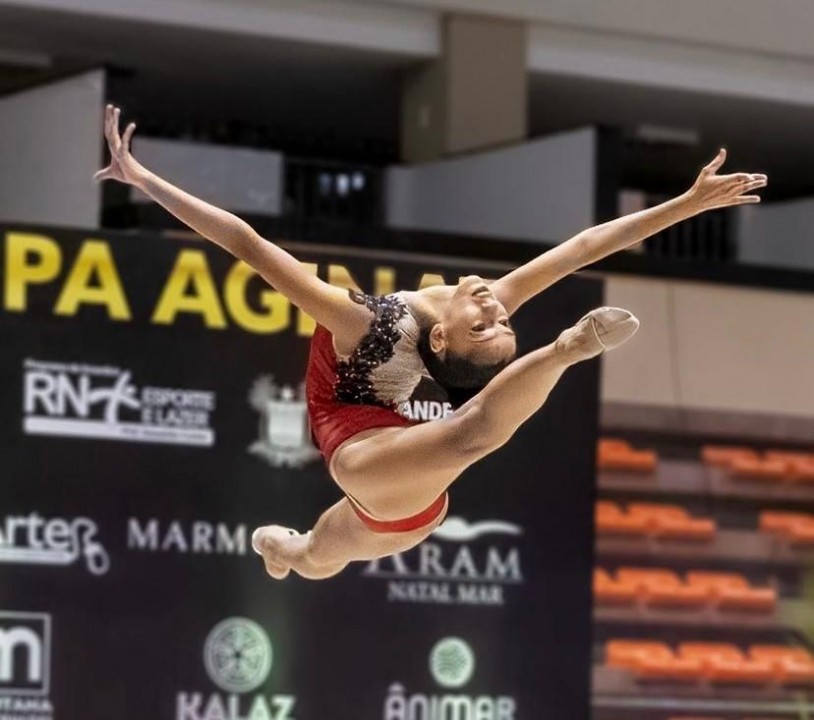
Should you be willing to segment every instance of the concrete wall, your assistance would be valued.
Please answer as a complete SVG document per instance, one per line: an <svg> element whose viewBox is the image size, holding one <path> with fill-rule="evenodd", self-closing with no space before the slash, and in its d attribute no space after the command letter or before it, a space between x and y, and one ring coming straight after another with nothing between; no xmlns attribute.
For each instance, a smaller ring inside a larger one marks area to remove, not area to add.
<svg viewBox="0 0 814 720"><path fill-rule="evenodd" d="M279 215L282 211L283 183L283 155L273 152L137 137L134 141L134 153L146 167L185 190L214 204L229 210L266 215ZM139 192L131 189L132 199L136 202L149 202L148 198Z"/></svg>
<svg viewBox="0 0 814 720"><path fill-rule="evenodd" d="M739 261L751 264L814 271L814 198L796 201L743 208L739 211L737 235Z"/></svg>
<svg viewBox="0 0 814 720"><path fill-rule="evenodd" d="M595 202L595 165L597 138L595 130L585 129L550 137L499 150L413 167L393 167L387 171L387 224L392 227L544 241L562 241L593 223Z"/></svg>
<svg viewBox="0 0 814 720"><path fill-rule="evenodd" d="M526 27L521 23L469 16L448 16L445 21L445 45L448 87L447 133L446 150L451 154L473 151L522 141L527 138L528 92L526 46Z"/></svg>
<svg viewBox="0 0 814 720"><path fill-rule="evenodd" d="M446 96L447 88L445 64L438 60L423 63L405 72L402 82L400 117L400 158L403 163L418 163L436 160L444 155L446 135Z"/></svg>
<svg viewBox="0 0 814 720"><path fill-rule="evenodd" d="M50 224L76 227L93 228L99 226L100 190L91 177L101 167L103 142L102 116L105 88L104 71L96 70L1 98L0 100L0 220L8 222Z"/></svg>
<svg viewBox="0 0 814 720"><path fill-rule="evenodd" d="M814 418L814 334L811 330L814 313L814 293L792 293L612 276L607 281L606 303L630 309L643 321L640 332L626 345L604 357L602 402L656 406L694 410L717 410Z"/></svg>

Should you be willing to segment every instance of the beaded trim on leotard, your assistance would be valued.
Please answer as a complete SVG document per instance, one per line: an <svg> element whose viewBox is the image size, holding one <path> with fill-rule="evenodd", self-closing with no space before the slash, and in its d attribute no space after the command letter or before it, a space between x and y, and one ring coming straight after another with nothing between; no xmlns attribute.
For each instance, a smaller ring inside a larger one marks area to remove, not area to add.
<svg viewBox="0 0 814 720"><path fill-rule="evenodd" d="M354 302L365 305L374 315L371 321L370 328L351 355L346 359L339 359L337 365L336 398L342 403L375 405L392 409L396 409L396 403L383 400L376 395L371 375L374 369L391 360L395 353L395 345L402 338L398 324L407 312L407 307L403 300L395 295L376 297L350 290L349 295Z"/></svg>

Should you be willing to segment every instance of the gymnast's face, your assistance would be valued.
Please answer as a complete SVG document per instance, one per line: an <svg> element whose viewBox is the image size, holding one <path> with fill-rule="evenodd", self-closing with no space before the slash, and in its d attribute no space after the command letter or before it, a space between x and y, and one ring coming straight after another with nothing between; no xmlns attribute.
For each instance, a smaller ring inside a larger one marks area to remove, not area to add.
<svg viewBox="0 0 814 720"><path fill-rule="evenodd" d="M516 351L516 338L510 324L507 311L494 295L483 279L477 276L468 276L461 279L432 334L432 349L437 353L444 351L459 357L464 357L480 365L490 365L512 358Z"/></svg>

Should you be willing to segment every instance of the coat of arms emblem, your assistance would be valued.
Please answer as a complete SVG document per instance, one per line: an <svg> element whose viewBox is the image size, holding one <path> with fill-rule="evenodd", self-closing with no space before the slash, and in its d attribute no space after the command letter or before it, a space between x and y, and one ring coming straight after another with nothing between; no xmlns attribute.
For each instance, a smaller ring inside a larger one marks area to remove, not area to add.
<svg viewBox="0 0 814 720"><path fill-rule="evenodd" d="M249 399L251 406L260 413L259 439L250 446L249 451L265 459L274 467L300 468L319 457L319 451L312 445L308 422L304 382L295 388L290 385L277 385L271 375L259 378L254 384L250 392Z"/></svg>

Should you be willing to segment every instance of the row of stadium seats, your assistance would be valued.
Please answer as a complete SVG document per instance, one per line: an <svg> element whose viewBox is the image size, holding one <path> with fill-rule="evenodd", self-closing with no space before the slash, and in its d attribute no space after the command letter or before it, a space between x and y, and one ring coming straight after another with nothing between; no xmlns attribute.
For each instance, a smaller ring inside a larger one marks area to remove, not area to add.
<svg viewBox="0 0 814 720"><path fill-rule="evenodd" d="M701 459L708 466L724 468L734 480L803 483L814 483L814 453L768 450L760 452L750 447L707 445L701 448ZM659 455L651 450L637 449L625 440L614 438L603 438L598 441L597 452L598 468L604 471L619 471L652 474L658 465Z"/></svg>
<svg viewBox="0 0 814 720"><path fill-rule="evenodd" d="M762 686L773 684L788 686L814 686L814 657L805 648L774 645L752 645L746 653L731 643L683 642L675 650L663 642L617 639L606 644L606 663L608 667L629 671L638 682L682 682L691 683L706 682L717 684Z"/></svg>
<svg viewBox="0 0 814 720"><path fill-rule="evenodd" d="M677 505L653 503L631 503L625 508L613 501L601 500L595 504L595 527L598 534L652 537L667 539L706 541L715 539L718 528L716 521L709 518L692 517L684 508ZM759 514L759 530L791 545L800 546L814 546L814 514L767 510Z"/></svg>
<svg viewBox="0 0 814 720"><path fill-rule="evenodd" d="M752 586L745 577L739 574L726 572L690 571L683 580L676 572L665 569L656 569L623 567L616 570L615 577L601 567L594 570L593 587L596 604L600 606L632 607L640 604L644 607L664 609L716 609L724 611L772 612L777 606L777 592L774 588Z"/></svg>
<svg viewBox="0 0 814 720"><path fill-rule="evenodd" d="M733 479L774 482L790 482L797 483L814 482L814 453L809 453L769 450L761 453L748 447L718 446L704 446L701 453L702 460L709 465L725 469Z"/></svg>
<svg viewBox="0 0 814 720"><path fill-rule="evenodd" d="M598 533L605 534L650 536L662 538L703 541L714 539L717 531L717 524L713 519L691 517L686 510L676 505L649 503L630 503L626 510L616 503L601 499L595 506L595 526Z"/></svg>

